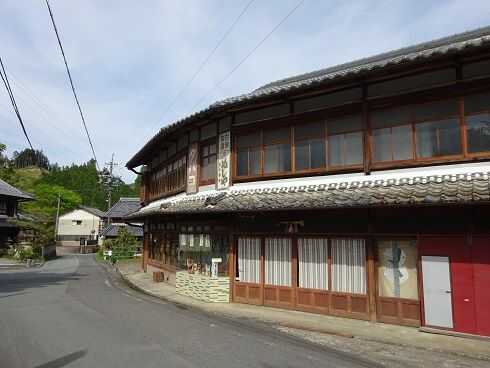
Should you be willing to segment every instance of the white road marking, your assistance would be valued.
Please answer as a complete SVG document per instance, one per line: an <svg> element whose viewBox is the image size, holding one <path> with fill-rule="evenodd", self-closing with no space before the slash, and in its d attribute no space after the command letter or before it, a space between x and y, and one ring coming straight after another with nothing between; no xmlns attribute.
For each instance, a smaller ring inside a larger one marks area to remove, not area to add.
<svg viewBox="0 0 490 368"><path fill-rule="evenodd" d="M107 278L106 280L105 278L105 282L104 280L105 285L111 288L112 288L112 286Z"/></svg>

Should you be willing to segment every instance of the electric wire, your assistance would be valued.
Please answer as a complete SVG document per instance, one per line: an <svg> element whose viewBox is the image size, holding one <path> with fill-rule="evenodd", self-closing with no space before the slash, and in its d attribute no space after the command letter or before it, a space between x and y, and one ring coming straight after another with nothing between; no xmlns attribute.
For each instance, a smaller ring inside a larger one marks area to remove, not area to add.
<svg viewBox="0 0 490 368"><path fill-rule="evenodd" d="M242 58L238 64L217 83L211 88L195 103L191 109L193 111L200 105L202 101L223 84L227 79L233 75L235 71L239 69L242 64L256 51L260 48L260 47L290 16L303 4L305 0L301 0L281 19L279 23L278 23L265 35L253 49Z"/></svg>
<svg viewBox="0 0 490 368"><path fill-rule="evenodd" d="M18 119L24 134L28 142L31 149L32 150L34 150L31 141L27 132L25 126L14 97L8 78L8 77L2 60L0 56L0 62L1 68L0 75L11 101L12 106L16 115Z"/></svg>
<svg viewBox="0 0 490 368"><path fill-rule="evenodd" d="M87 127L83 112L77 96L73 81L69 67L67 61L63 47L60 39L57 27L55 22L53 13L49 4L49 0L46 0L46 3L50 16L54 31L56 35L57 39L62 55L66 69L73 94L79 111L84 129L87 136L88 140L98 171L100 171L100 169L92 141L89 131Z"/></svg>
<svg viewBox="0 0 490 368"><path fill-rule="evenodd" d="M245 6L230 26L219 40L215 46L200 65L195 72L191 77L183 86L167 106L162 115L162 120L164 116L168 113L185 91L193 82L208 63L212 57L224 41L232 31L250 7L255 0L250 0Z"/></svg>

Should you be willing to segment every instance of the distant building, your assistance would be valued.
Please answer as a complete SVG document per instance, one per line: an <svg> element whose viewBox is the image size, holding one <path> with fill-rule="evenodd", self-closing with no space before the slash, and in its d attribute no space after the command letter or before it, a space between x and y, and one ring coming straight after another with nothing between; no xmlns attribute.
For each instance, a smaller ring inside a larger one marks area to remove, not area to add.
<svg viewBox="0 0 490 368"><path fill-rule="evenodd" d="M142 224L126 224L124 218L134 212L138 211L141 207L139 198L129 197L122 197L104 214L104 222L105 224L104 229L100 234L102 239L113 238L117 237L120 229L125 227L129 232L129 233L138 239L142 239L143 235L143 231Z"/></svg>
<svg viewBox="0 0 490 368"><path fill-rule="evenodd" d="M19 219L18 208L18 202L25 201L34 200L33 196L14 187L0 179L0 248L6 246L8 242L15 242L19 233L19 228L12 220Z"/></svg>
<svg viewBox="0 0 490 368"><path fill-rule="evenodd" d="M79 208L71 211L59 217L58 225L57 238L58 244L64 246L76 246L80 245L80 240L97 241L104 224L103 220L105 213L99 209L81 206Z"/></svg>

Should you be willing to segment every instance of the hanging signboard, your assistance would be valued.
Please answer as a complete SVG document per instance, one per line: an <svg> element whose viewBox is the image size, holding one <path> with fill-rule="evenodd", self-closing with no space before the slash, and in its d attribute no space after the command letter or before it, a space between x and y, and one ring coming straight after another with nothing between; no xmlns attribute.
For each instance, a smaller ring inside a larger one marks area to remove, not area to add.
<svg viewBox="0 0 490 368"><path fill-rule="evenodd" d="M194 143L189 146L188 161L187 186L186 191L189 194L197 193L198 188L197 185L197 175L198 153L198 143Z"/></svg>
<svg viewBox="0 0 490 368"><path fill-rule="evenodd" d="M219 134L218 151L217 174L216 189L220 190L228 188L230 185L230 179L231 157L231 139L230 130Z"/></svg>

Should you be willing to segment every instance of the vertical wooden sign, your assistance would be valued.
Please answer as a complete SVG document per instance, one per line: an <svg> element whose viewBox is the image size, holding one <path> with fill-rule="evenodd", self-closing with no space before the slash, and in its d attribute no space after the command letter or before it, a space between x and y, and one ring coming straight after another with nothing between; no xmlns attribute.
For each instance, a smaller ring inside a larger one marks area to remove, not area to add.
<svg viewBox="0 0 490 368"><path fill-rule="evenodd" d="M230 130L219 134L218 147L217 176L216 185L216 189L220 190L228 188L230 185L230 178L231 156L231 139Z"/></svg>
<svg viewBox="0 0 490 368"><path fill-rule="evenodd" d="M197 193L198 188L197 181L198 180L197 176L198 172L197 168L198 162L198 143L194 143L189 146L188 158L188 162L187 185L186 192L189 194Z"/></svg>

